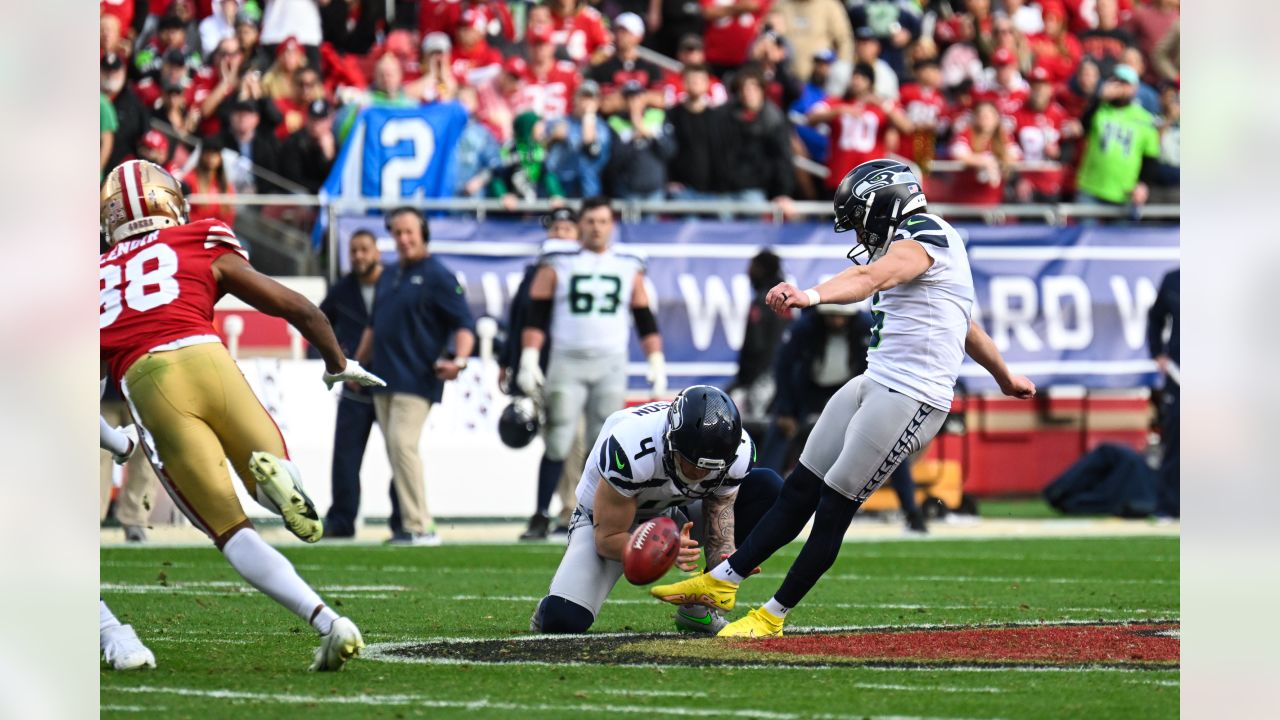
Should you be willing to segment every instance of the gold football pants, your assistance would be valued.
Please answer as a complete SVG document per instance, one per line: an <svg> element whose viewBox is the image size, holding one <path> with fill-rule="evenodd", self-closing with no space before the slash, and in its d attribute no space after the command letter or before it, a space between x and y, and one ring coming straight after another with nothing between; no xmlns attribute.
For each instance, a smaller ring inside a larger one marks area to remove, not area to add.
<svg viewBox="0 0 1280 720"><path fill-rule="evenodd" d="M263 450L285 460L289 456L280 432L222 343L207 343L144 355L127 369L122 387L141 432L142 443L163 485L184 514L220 546L236 530L250 525L236 494L227 467L228 459L251 497L256 497L256 486L248 465L251 453Z"/></svg>

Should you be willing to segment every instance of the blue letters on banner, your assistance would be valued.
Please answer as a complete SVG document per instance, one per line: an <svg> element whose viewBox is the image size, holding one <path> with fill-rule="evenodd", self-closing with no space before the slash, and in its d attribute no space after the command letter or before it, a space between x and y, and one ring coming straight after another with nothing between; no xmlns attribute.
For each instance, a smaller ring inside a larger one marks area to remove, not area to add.
<svg viewBox="0 0 1280 720"><path fill-rule="evenodd" d="M1067 384L1098 388L1126 388L1152 384L1155 370L1146 348L1147 315L1163 274L1179 266L1178 227L1063 228L1033 225L961 226L974 275L978 317L1012 367L1042 385ZM747 261L761 248L770 247L783 258L784 273L804 288L847 268L848 242L825 223L774 224L689 220L619 225L617 241L647 259L651 298L657 298L656 312L673 387L702 382L724 385L735 372L752 293L746 274ZM535 257L546 232L537 224L450 218L431 220L431 250L458 274L476 315L490 315L505 323L507 307L527 264ZM349 268L346 241L356 229L368 229L377 236L386 261L394 262L394 248L378 217L339 217L339 263L344 273ZM996 389L984 369L967 360L959 381L970 392ZM631 338L631 386L643 387L643 357L635 337Z"/></svg>

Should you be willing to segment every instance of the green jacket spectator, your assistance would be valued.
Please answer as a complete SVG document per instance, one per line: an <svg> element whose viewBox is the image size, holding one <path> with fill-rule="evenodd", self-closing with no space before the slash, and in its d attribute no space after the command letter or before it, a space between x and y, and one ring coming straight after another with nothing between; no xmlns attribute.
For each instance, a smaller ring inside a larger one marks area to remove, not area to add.
<svg viewBox="0 0 1280 720"><path fill-rule="evenodd" d="M1098 202L1116 205L1145 203L1148 194L1145 182L1153 177L1160 152L1160 138L1153 116L1134 101L1138 85L1138 76L1134 69L1126 65L1117 65L1112 75L1103 86L1099 99L1086 110L1083 123L1086 133L1086 147L1077 178L1078 200L1085 203Z"/></svg>

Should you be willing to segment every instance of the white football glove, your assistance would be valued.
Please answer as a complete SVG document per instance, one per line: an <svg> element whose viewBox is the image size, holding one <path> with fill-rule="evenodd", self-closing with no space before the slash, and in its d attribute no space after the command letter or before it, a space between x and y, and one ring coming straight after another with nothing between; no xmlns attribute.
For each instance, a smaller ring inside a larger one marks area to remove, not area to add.
<svg viewBox="0 0 1280 720"><path fill-rule="evenodd" d="M647 355L648 367L645 378L651 385L652 396L656 398L664 397L668 391L668 381L664 354L660 350Z"/></svg>
<svg viewBox="0 0 1280 720"><path fill-rule="evenodd" d="M385 387L386 383L380 378L364 369L358 362L353 359L348 358L344 369L336 374L331 374L326 371L323 375L323 380L328 388L332 389L334 384L347 381L353 381L364 387Z"/></svg>
<svg viewBox="0 0 1280 720"><path fill-rule="evenodd" d="M540 398L545 379L540 366L541 352L539 348L525 347L521 351L520 365L516 378L516 385L526 396L536 400Z"/></svg>

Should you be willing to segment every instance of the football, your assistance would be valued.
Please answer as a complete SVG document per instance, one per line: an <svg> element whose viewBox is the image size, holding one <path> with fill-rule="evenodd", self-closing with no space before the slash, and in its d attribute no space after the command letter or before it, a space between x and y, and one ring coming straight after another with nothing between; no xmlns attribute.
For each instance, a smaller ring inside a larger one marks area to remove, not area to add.
<svg viewBox="0 0 1280 720"><path fill-rule="evenodd" d="M680 545L680 534L676 523L669 517L659 516L640 524L633 532L624 550L623 559L624 574L628 581L636 585L647 585L661 578L675 563Z"/></svg>

